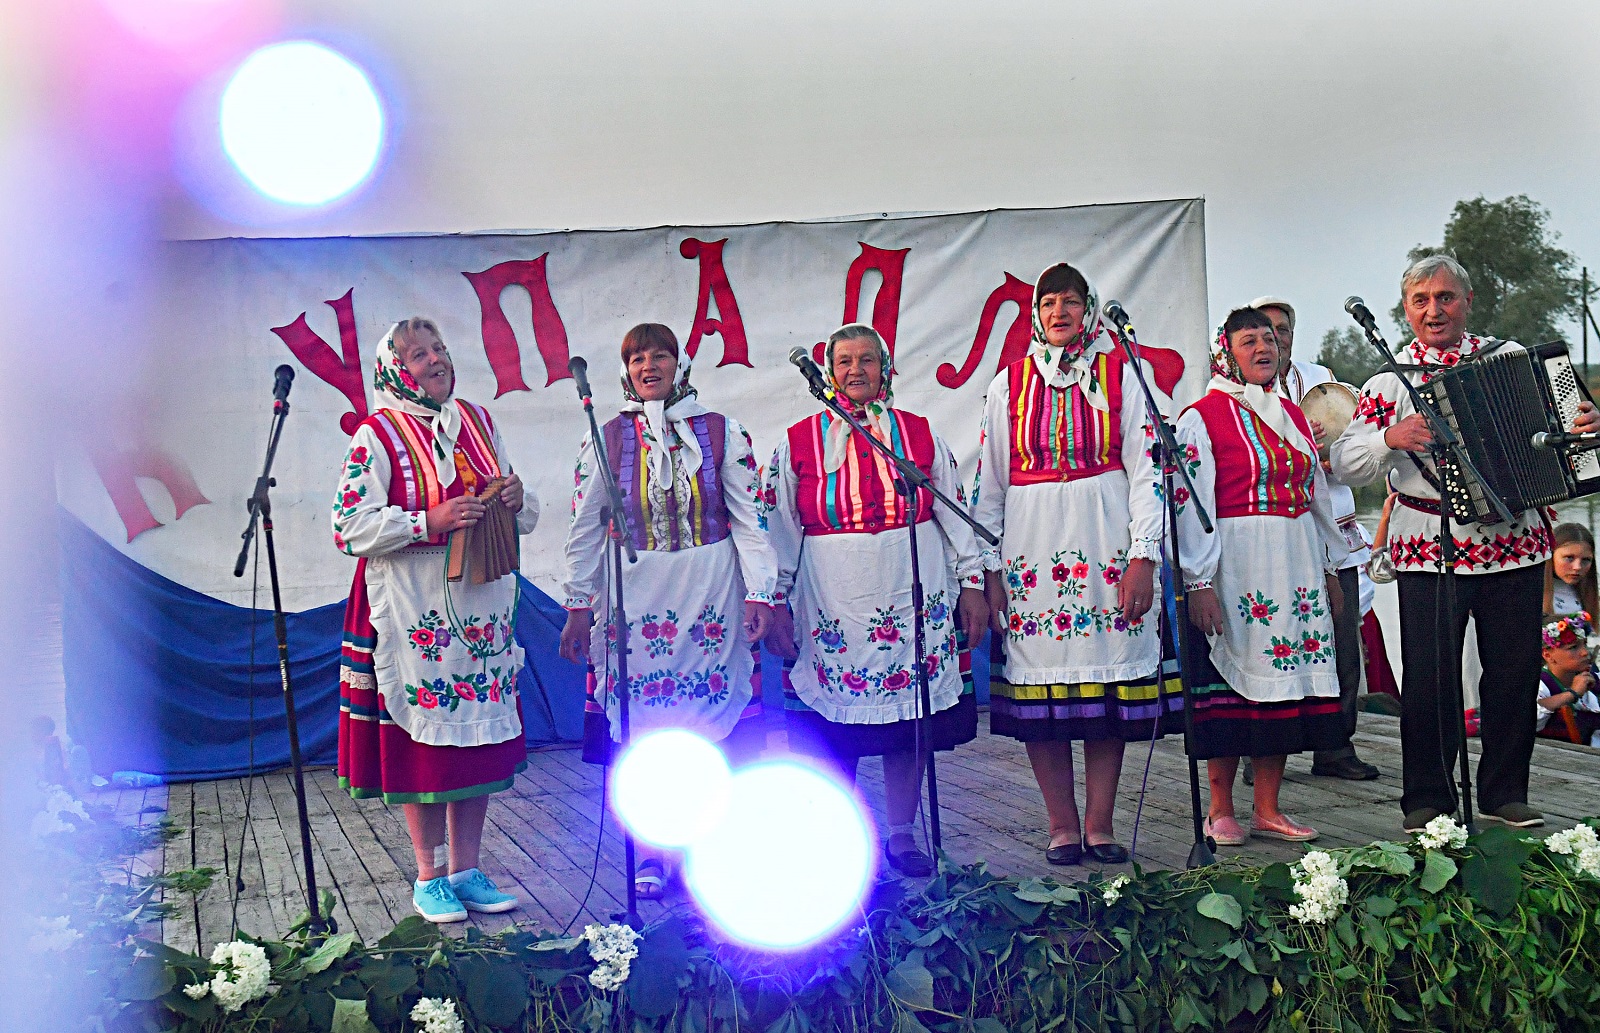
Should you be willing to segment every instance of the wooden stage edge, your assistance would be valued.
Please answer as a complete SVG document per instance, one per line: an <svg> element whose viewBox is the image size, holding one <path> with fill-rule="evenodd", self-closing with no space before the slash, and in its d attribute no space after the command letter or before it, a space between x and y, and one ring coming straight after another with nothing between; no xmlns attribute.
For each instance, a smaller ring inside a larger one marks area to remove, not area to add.
<svg viewBox="0 0 1600 1033"><path fill-rule="evenodd" d="M220 872L209 890L162 924L164 942L182 950L207 952L238 929L263 937L281 936L304 910L303 867L291 779L285 771L263 776L99 793L122 821L137 822L169 817L183 829L180 836L140 860L152 872L212 866ZM474 916L470 924L491 933L510 925L553 931L611 919L625 901L621 833L609 819L600 837L600 769L583 763L574 747L534 751L513 788L491 798L481 867L505 889L520 894L523 907L507 914ZM981 715L978 739L937 760L945 850L958 862L985 861L996 874L1084 879L1094 866L1055 868L1043 861L1047 832L1043 805L1021 744L988 734L987 715ZM411 913L412 853L401 812L378 801L350 799L329 768L308 770L306 780L317 884L335 893L338 926L371 942ZM1382 769L1378 781L1356 782L1310 776L1309 756L1291 757L1281 797L1285 811L1321 830L1316 846L1348 846L1401 837L1399 724L1396 718L1363 712L1355 741L1362 757ZM1130 844L1138 814L1136 862L1149 869L1182 868L1190 847L1187 769L1180 735L1128 747L1119 792L1117 827L1122 842ZM1533 757L1530 802L1547 814L1546 834L1600 812L1600 751L1539 740ZM1219 854L1259 861L1293 860L1306 846L1254 838L1243 848L1219 848ZM877 821L882 822L881 766L871 758L862 763L861 787ZM646 922L685 902L680 889L661 902L642 902ZM1240 783L1234 792L1240 813L1249 815L1249 790ZM785 748L781 731L769 737L769 755ZM243 878L243 893L233 893L236 871ZM469 922L445 927L464 934Z"/></svg>

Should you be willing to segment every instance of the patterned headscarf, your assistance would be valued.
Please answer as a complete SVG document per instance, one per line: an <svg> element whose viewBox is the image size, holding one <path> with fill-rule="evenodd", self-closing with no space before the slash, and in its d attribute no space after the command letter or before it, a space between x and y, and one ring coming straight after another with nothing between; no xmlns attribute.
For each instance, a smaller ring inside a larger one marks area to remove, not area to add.
<svg viewBox="0 0 1600 1033"><path fill-rule="evenodd" d="M1049 343L1039 312L1042 299L1039 288L1046 274L1058 267L1059 263L1046 269L1037 280L1032 297L1031 314L1032 333L1029 351L1048 387L1063 389L1077 382L1088 404L1103 412L1109 412L1109 403L1104 392L1092 375L1092 358L1110 345L1110 336L1100 319L1098 293L1091 283L1087 285L1083 323L1077 335L1064 346L1059 347Z"/></svg>
<svg viewBox="0 0 1600 1033"><path fill-rule="evenodd" d="M377 407L393 409L429 421L433 437L433 460L441 489L448 488L457 477L454 452L462 421L459 407L454 402L454 376L452 372L452 393L442 404L430 399L401 361L395 337L402 324L396 322L378 344L373 375L373 387Z"/></svg>
<svg viewBox="0 0 1600 1033"><path fill-rule="evenodd" d="M1265 386L1250 384L1245 380L1229 345L1225 327L1219 326L1211 348L1211 380L1208 388L1233 396L1243 407L1252 411L1288 444L1305 455L1315 458L1317 454L1315 446L1301 431L1289 415L1277 390L1277 376Z"/></svg>
<svg viewBox="0 0 1600 1033"><path fill-rule="evenodd" d="M892 377L892 358L882 337L872 326L860 323L852 323L841 327L830 335L830 340L841 340L838 336L842 331L857 331L843 340L875 340L879 347L882 372L882 383L878 394L872 399L859 404L850 399L833 373L833 349L830 345L825 356L827 378L837 395L837 400L880 440L887 444L892 438L889 412L893 405ZM829 424L824 445L824 471L831 474L843 466L848 453L850 427L844 420L834 420Z"/></svg>
<svg viewBox="0 0 1600 1033"><path fill-rule="evenodd" d="M696 434L687 422L689 418L709 411L697 398L697 391L688 381L693 359L680 350L677 355L677 364L672 390L665 400L645 401L639 394L633 383L625 359L621 365L620 378L625 401L619 410L624 413L643 413L646 425L643 437L648 447L648 476L650 484L662 492L672 490L675 480L673 448L668 439L669 427L686 454L689 471L697 470L704 459Z"/></svg>
<svg viewBox="0 0 1600 1033"><path fill-rule="evenodd" d="M1542 641L1545 648L1563 648L1585 643L1589 634L1592 621L1590 616L1586 611L1577 614L1565 615L1544 623L1542 627Z"/></svg>

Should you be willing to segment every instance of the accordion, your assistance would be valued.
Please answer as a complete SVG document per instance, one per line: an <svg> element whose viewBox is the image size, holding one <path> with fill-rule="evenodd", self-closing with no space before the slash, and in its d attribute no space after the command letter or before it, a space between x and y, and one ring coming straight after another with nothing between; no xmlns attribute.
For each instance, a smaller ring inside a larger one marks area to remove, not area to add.
<svg viewBox="0 0 1600 1033"><path fill-rule="evenodd" d="M1534 433L1564 431L1577 415L1579 402L1591 399L1588 390L1570 361L1566 344L1559 341L1527 349L1497 349L1434 374L1418 393L1435 407L1457 436L1479 473L1512 514L1600 491L1600 452L1537 449L1530 443ZM1443 460L1441 495L1456 521L1494 524L1500 521L1478 482L1468 482L1453 457Z"/></svg>
<svg viewBox="0 0 1600 1033"><path fill-rule="evenodd" d="M483 518L470 527L458 529L450 534L447 542L446 575L448 581L481 584L493 581L518 569L520 565L520 546L515 517L500 495L505 480L497 478L488 483L477 497L486 506Z"/></svg>

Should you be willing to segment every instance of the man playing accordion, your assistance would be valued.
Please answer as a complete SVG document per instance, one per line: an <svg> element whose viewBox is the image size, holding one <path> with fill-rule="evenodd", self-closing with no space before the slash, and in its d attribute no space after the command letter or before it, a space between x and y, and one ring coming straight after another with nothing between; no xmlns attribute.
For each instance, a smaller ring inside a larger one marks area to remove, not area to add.
<svg viewBox="0 0 1600 1033"><path fill-rule="evenodd" d="M1411 832L1456 809L1451 774L1461 743L1452 703L1455 688L1443 679L1436 625L1443 599L1439 477L1427 452L1433 437L1396 375L1384 370L1370 379L1362 390L1354 420L1332 448L1333 476L1348 484L1367 484L1389 474L1400 495L1392 516L1387 544L1399 584L1403 666L1402 721L1404 827ZM1541 661L1540 622L1544 564L1552 552L1548 513L1534 507L1516 515L1511 523L1491 526L1450 521L1455 546L1455 627L1444 631L1458 671L1466 618L1474 616L1483 671L1479 687L1483 752L1478 767L1478 803L1482 816L1521 828L1543 825L1543 816L1526 803L1534 732L1533 716ZM1414 261L1402 277L1402 301L1415 338L1395 358L1414 385L1482 350L1522 348L1514 342L1496 342L1465 332L1473 296L1467 271L1448 255L1431 255ZM1585 401L1571 429L1581 432L1600 431L1600 414Z"/></svg>

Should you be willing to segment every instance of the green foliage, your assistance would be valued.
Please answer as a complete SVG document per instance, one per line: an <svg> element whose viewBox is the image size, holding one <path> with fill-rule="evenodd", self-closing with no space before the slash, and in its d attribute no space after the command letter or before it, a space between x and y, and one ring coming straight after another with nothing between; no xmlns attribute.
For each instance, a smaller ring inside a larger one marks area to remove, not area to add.
<svg viewBox="0 0 1600 1033"><path fill-rule="evenodd" d="M1549 229L1549 212L1524 194L1492 202L1482 196L1457 203L1446 226L1442 248L1419 245L1409 252L1409 261L1440 251L1452 254L1468 270L1475 298L1468 324L1468 331L1531 345L1561 339L1560 325L1577 315L1579 288L1573 273L1575 257L1555 244L1560 235ZM1409 337L1409 330L1402 305L1397 305L1392 314L1397 326Z"/></svg>
<svg viewBox="0 0 1600 1033"><path fill-rule="evenodd" d="M228 1015L209 997L192 1001L182 988L210 975L205 960L158 946L122 979L124 1009L109 1031L412 1033L411 1010L423 995L453 1001L468 1031L518 1030L527 1033L1020 1033L1364 1030L1578 1030L1599 1028L1600 881L1516 830L1494 828L1455 850L1390 843L1330 852L1350 889L1349 901L1327 926L1300 923L1288 911L1299 900L1290 866L1225 863L1189 872L1135 872L1130 882L1114 887L1100 875L1070 886L1047 879L1007 879L947 862L918 893L885 883L865 910L861 927L806 953L774 955L720 942L691 920L674 916L645 930L625 985L611 994L593 988L586 940L517 931L452 939L421 919L409 919L369 948L347 934L317 941L300 932L281 942L260 941L270 959L277 992Z"/></svg>
<svg viewBox="0 0 1600 1033"><path fill-rule="evenodd" d="M1325 332L1315 362L1330 369L1337 380L1360 389L1380 368L1377 354L1356 326L1340 328L1330 328Z"/></svg>

